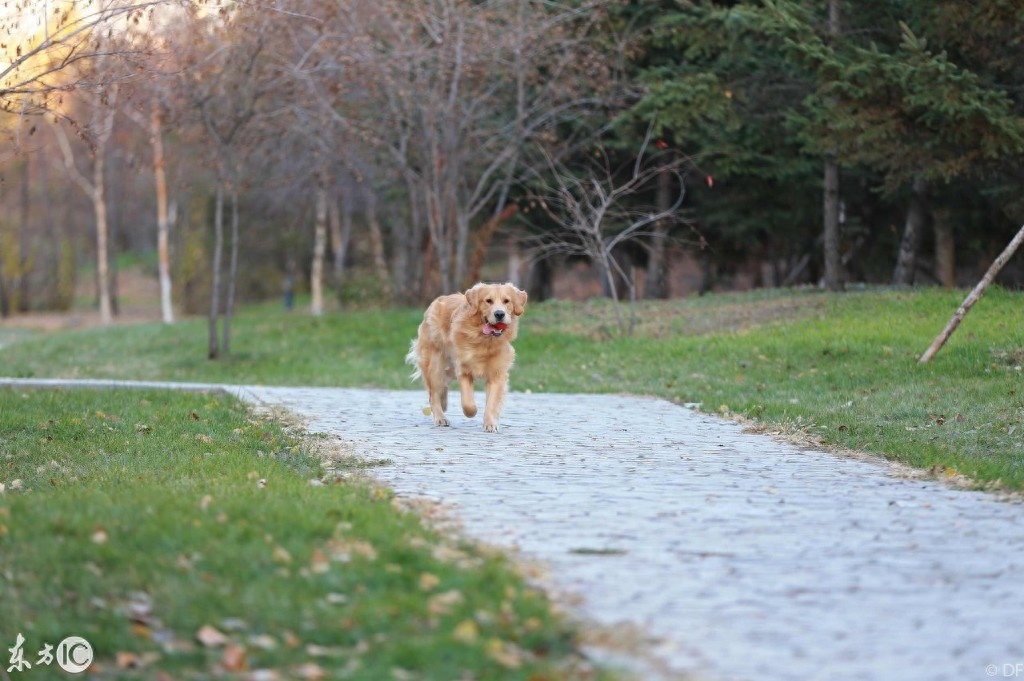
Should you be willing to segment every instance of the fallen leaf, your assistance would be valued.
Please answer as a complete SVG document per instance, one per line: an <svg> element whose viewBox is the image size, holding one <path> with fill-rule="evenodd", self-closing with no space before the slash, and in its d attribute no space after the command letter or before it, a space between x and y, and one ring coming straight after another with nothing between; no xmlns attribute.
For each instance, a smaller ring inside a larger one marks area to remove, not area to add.
<svg viewBox="0 0 1024 681"><path fill-rule="evenodd" d="M307 644L305 648L306 653L312 657L337 657L345 655L347 651L344 648L323 646L316 644Z"/></svg>
<svg viewBox="0 0 1024 681"><path fill-rule="evenodd" d="M514 646L499 639L495 638L488 641L485 652L488 657L504 667L511 669L516 669L520 667L522 663L522 656L520 650Z"/></svg>
<svg viewBox="0 0 1024 681"><path fill-rule="evenodd" d="M337 605L346 604L349 600L348 596L342 593L332 592L329 592L325 598L327 603L333 605Z"/></svg>
<svg viewBox="0 0 1024 681"><path fill-rule="evenodd" d="M195 437L196 440L205 443L212 443L214 439L210 436L205 434L197 434Z"/></svg>
<svg viewBox="0 0 1024 681"><path fill-rule="evenodd" d="M436 588L440 583L440 578L431 573L422 573L419 579L419 586L422 591L430 591Z"/></svg>
<svg viewBox="0 0 1024 681"><path fill-rule="evenodd" d="M456 590L450 590L431 597L428 601L428 612L433 615L447 615L456 606L464 601L464 597L462 593Z"/></svg>
<svg viewBox="0 0 1024 681"><path fill-rule="evenodd" d="M196 638L204 647L218 647L226 644L230 642L227 636L211 625L205 624L196 632Z"/></svg>
<svg viewBox="0 0 1024 681"><path fill-rule="evenodd" d="M282 677L276 670L270 669L258 669L251 672L243 678L247 681L281 681Z"/></svg>
<svg viewBox="0 0 1024 681"><path fill-rule="evenodd" d="M138 656L132 652L120 651L116 653L115 661L118 668L123 670L128 669L138 669L141 665Z"/></svg>
<svg viewBox="0 0 1024 681"><path fill-rule="evenodd" d="M284 548L280 546L276 546L273 551L273 561L281 563L290 563L292 560L291 554Z"/></svg>
<svg viewBox="0 0 1024 681"><path fill-rule="evenodd" d="M248 642L252 647L264 650L272 650L276 648L278 644L276 639L274 637L267 634L261 634L257 635L253 635L248 637Z"/></svg>
<svg viewBox="0 0 1024 681"><path fill-rule="evenodd" d="M479 637L479 629L476 623L472 620L467 619L459 623L453 630L452 636L454 640L461 643L470 644L475 643Z"/></svg>
<svg viewBox="0 0 1024 681"><path fill-rule="evenodd" d="M205 512L210 506L213 500L213 496L207 494L202 497L200 504L200 509Z"/></svg>
<svg viewBox="0 0 1024 681"><path fill-rule="evenodd" d="M98 544L105 544L109 538L107 532L101 527L96 527L91 537L91 542Z"/></svg>
<svg viewBox="0 0 1024 681"><path fill-rule="evenodd" d="M310 564L311 571L315 574L323 574L329 571L330 567L330 562L326 554L320 549L315 549L311 557Z"/></svg>
<svg viewBox="0 0 1024 681"><path fill-rule="evenodd" d="M221 661L221 666L227 671L242 671L247 668L246 653L244 648L238 645L229 643L224 650Z"/></svg>
<svg viewBox="0 0 1024 681"><path fill-rule="evenodd" d="M326 671L318 665L312 662L301 665L294 669L295 676L306 681L319 681L327 676Z"/></svg>

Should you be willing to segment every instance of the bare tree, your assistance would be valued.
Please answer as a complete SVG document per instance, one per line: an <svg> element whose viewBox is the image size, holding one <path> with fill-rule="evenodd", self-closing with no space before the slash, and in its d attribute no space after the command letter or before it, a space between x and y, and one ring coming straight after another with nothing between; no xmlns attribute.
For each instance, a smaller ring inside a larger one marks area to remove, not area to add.
<svg viewBox="0 0 1024 681"><path fill-rule="evenodd" d="M468 283L474 232L505 212L510 189L530 164L542 161L525 157L531 142L568 117L576 117L600 103L595 93L609 82L608 66L588 49L584 36L587 23L602 3L592 0L570 7L538 0L497 0L483 4L444 0L351 0L336 4L337 12L317 15L323 22L307 29L308 57L301 61L301 73L307 78L309 94L329 110L349 141L342 154L355 151L384 171L374 175L399 180L408 201L407 222L396 226L391 240L398 295L423 289L413 284L425 231L440 280L433 285L448 291Z"/></svg>
<svg viewBox="0 0 1024 681"><path fill-rule="evenodd" d="M67 92L104 86L131 76L128 72L94 68L95 64L113 57L126 57L138 51L129 41L110 40L131 26L149 22L158 7L170 4L169 0L157 0L136 2L128 0L97 0L92 2L70 1L62 3L22 2L6 8L0 26L8 37L20 35L25 38L3 40L4 66L0 67L0 109L9 113L23 115L49 112L67 116L63 98Z"/></svg>
<svg viewBox="0 0 1024 681"><path fill-rule="evenodd" d="M530 206L539 209L555 226L555 230L545 230L533 240L534 258L546 258L554 255L583 256L595 263L612 297L618 329L622 334L630 330L622 313L617 281L623 281L628 288L630 301L636 298L635 281L614 256L621 246L632 240L652 236L649 227L676 217L685 197L684 170L689 162L687 158L677 155L646 156L649 133L636 158L627 168L613 169L603 147L597 151L601 163L588 162L581 172L575 172L548 155L548 173L535 179L539 188L530 193ZM671 201L663 208L635 203L640 193L666 175L672 177Z"/></svg>
<svg viewBox="0 0 1024 681"><path fill-rule="evenodd" d="M106 176L105 171L107 147L113 133L119 87L115 82L92 97L92 128L95 137L90 148L91 178L79 169L67 135L59 123L54 129L63 154L65 166L71 179L89 196L94 210L97 256L97 271L98 293L101 324L111 324L113 317L113 311L109 261L109 231Z"/></svg>

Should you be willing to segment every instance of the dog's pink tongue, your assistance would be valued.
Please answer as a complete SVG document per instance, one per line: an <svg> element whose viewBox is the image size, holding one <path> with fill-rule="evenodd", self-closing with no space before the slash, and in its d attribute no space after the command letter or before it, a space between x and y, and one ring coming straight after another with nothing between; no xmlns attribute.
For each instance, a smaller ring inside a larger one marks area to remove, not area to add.
<svg viewBox="0 0 1024 681"><path fill-rule="evenodd" d="M492 335L495 331L494 327L489 323L485 323L482 328L482 333L485 335Z"/></svg>

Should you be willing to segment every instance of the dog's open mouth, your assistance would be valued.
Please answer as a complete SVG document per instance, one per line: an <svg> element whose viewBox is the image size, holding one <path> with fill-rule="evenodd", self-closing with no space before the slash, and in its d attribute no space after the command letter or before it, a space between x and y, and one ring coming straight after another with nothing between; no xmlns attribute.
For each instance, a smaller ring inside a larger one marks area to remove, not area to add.
<svg viewBox="0 0 1024 681"><path fill-rule="evenodd" d="M485 335L491 335L499 338L507 327L507 324L501 322L493 324L486 321L482 327L482 333Z"/></svg>

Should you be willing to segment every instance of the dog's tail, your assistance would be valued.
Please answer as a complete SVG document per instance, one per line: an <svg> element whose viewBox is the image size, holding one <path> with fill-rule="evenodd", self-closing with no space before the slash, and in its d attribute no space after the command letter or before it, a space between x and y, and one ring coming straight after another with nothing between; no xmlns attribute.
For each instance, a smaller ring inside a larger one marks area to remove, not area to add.
<svg viewBox="0 0 1024 681"><path fill-rule="evenodd" d="M409 351L405 358L405 363L414 367L414 370L410 377L412 381L422 378L422 373L418 363L418 338L414 338L411 342Z"/></svg>

